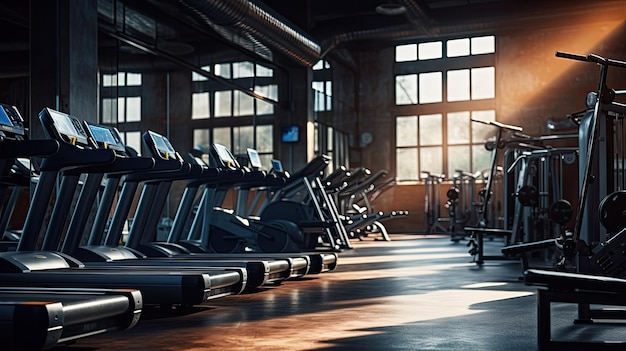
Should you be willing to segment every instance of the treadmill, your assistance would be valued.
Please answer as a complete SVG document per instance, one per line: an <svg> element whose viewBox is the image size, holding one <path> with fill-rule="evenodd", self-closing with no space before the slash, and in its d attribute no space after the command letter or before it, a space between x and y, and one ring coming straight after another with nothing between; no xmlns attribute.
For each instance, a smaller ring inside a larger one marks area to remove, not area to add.
<svg viewBox="0 0 626 351"><path fill-rule="evenodd" d="M283 184L284 180L272 175L259 178L258 174L266 172L256 170L252 172L240 166L228 149L221 145L213 144L209 156L211 167L230 172L249 174L248 180L241 176L217 183L204 185L196 214L192 213L192 204L201 187L190 182L184 192L179 209L167 242L179 243L196 254L203 254L209 251L215 242L215 237L210 237L214 230L211 225L214 206L221 205L227 189L231 187L239 187L244 189L258 186ZM337 263L337 254L333 252L316 252L306 251L304 252L269 253L257 252L233 253L212 254L217 255L256 257L264 257L300 259L305 259L309 261L310 266L307 274L317 274L334 270ZM184 224L178 220L191 218L191 228L186 238L182 237ZM205 167L209 167L198 155L191 157L194 162ZM231 243L224 245L218 245L220 249L229 252ZM321 222L315 221L314 226L319 227ZM247 202L247 199L240 199L239 201ZM180 211L184 207L186 211Z"/></svg>
<svg viewBox="0 0 626 351"><path fill-rule="evenodd" d="M145 305L155 305L168 306L175 305L188 306L204 303L211 299L241 292L245 286L245 271L222 271L212 274L196 271L188 271L175 269L163 271L142 269L110 269L88 268L80 261L68 255L52 250L43 250L39 246L44 219L59 172L87 165L108 165L115 159L114 151L107 149L95 149L91 147L92 142L77 121L64 114L45 107L38 116L43 124L54 124L64 132L62 136L63 143L53 140L45 140L59 147L59 152L43 158L41 163L39 180L33 194L23 230L15 252L0 252L0 286L21 286L42 287L136 289L141 291ZM24 140L11 143L12 158L35 148L41 148L42 141L34 141ZM57 197L62 198L68 194L58 191ZM3 151L8 151L7 144L3 144ZM42 247L49 244L43 240Z"/></svg>
<svg viewBox="0 0 626 351"><path fill-rule="evenodd" d="M208 260L182 261L149 259L142 251L117 244L121 241L121 228L128 215L139 182L145 182L144 188L159 186L161 178L174 179L200 176L202 169L189 167L174 158L156 161L152 158L132 156L127 152L116 129L112 127L94 125L83 123L85 132L97 142L100 147L115 151L116 156L114 162L104 168L80 169L74 173L65 172L62 177L63 194L73 194L78 183L78 174L87 173L64 239L61 241L65 224L63 220L47 229L44 242L49 249L57 249L79 259L89 267L96 266L100 268L116 269L120 267L163 270L164 269L198 270L202 272L211 272L213 277L220 272L237 270L246 276L245 290L252 290L267 283L277 283L289 277L287 262L268 262L260 260ZM100 186L106 173L106 181L92 230L86 245L80 245L84 240L85 229ZM143 194L132 225L139 223L142 211L158 217L162 209L151 201L146 202ZM114 216L106 234L103 224L107 222L109 212L122 177L124 178L124 186L116 207ZM55 218L67 218L71 205L71 196L55 203ZM46 123L49 134L63 142L63 132L57 129L57 125ZM215 174L201 174L205 177L217 176Z"/></svg>
<svg viewBox="0 0 626 351"><path fill-rule="evenodd" d="M32 288L13 286L0 288L0 336L3 342L3 350L44 350L85 337L110 331L128 329L134 326L140 318L143 301L141 293L137 290L90 289L78 288L70 289ZM0 169L4 170L11 167L13 157L17 152L16 143L24 138L23 120L15 106L0 104ZM37 155L54 152L58 149L58 144L52 140L38 143L39 148L19 151Z"/></svg>

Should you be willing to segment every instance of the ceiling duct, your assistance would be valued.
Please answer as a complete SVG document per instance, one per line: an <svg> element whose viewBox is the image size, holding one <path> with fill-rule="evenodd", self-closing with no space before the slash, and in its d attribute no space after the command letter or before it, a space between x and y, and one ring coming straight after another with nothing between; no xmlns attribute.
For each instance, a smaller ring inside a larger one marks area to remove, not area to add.
<svg viewBox="0 0 626 351"><path fill-rule="evenodd" d="M238 0L178 0L192 15L202 22L208 25L219 33L237 44L253 50L266 58L267 52L258 52L257 41L277 50L294 60L306 66L312 66L319 60L321 48L319 44L306 33L293 25L269 8L258 1Z"/></svg>
<svg viewBox="0 0 626 351"><path fill-rule="evenodd" d="M404 14L409 23L407 24L389 27L365 30L361 30L338 34L326 39L322 43L322 57L324 57L331 51L340 45L348 42L362 40L404 40L412 38L435 36L440 34L439 28L433 22L415 0L397 0L396 7L404 10L393 14L395 15ZM389 13L384 14L389 16Z"/></svg>

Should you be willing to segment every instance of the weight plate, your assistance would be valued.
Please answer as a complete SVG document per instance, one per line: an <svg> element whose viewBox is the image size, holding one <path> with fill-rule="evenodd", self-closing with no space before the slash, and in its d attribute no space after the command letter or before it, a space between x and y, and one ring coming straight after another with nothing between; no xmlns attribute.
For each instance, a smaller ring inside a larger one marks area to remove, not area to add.
<svg viewBox="0 0 626 351"><path fill-rule="evenodd" d="M455 200L459 198L459 193L460 193L459 189L455 187L451 187L447 192L446 194L447 198L451 200Z"/></svg>
<svg viewBox="0 0 626 351"><path fill-rule="evenodd" d="M621 191L616 191L606 196L601 202L599 206L599 215L601 223L609 233L615 233L626 226L626 191L620 190Z"/></svg>
<svg viewBox="0 0 626 351"><path fill-rule="evenodd" d="M537 190L534 186L526 185L521 187L517 193L518 199L523 206L537 206L538 202L538 194Z"/></svg>
<svg viewBox="0 0 626 351"><path fill-rule="evenodd" d="M566 224L572 217L573 213L573 208L570 202L566 200L562 199L555 202L550 206L549 213L549 218L556 223L562 225Z"/></svg>

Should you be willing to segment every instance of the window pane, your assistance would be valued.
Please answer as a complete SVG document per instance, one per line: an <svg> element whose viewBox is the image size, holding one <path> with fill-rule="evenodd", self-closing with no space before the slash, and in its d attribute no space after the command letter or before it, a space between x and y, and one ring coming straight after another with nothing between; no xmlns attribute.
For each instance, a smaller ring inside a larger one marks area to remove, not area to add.
<svg viewBox="0 0 626 351"><path fill-rule="evenodd" d="M447 72L447 101L466 101L470 99L470 73L469 69L465 69L461 70L452 70Z"/></svg>
<svg viewBox="0 0 626 351"><path fill-rule="evenodd" d="M443 166L442 155L442 147L421 147L420 150L420 172L426 171L439 174L443 173L442 166Z"/></svg>
<svg viewBox="0 0 626 351"><path fill-rule="evenodd" d="M330 81L326 81L326 87L325 91L326 95L326 104L325 102L326 111L330 111L332 108L332 82Z"/></svg>
<svg viewBox="0 0 626 351"><path fill-rule="evenodd" d="M439 42L420 43L418 48L419 56L419 60L424 60L440 58L442 57L442 42L438 41Z"/></svg>
<svg viewBox="0 0 626 351"><path fill-rule="evenodd" d="M254 98L240 91L236 90L237 91L233 91L234 95L234 107L233 116L254 115Z"/></svg>
<svg viewBox="0 0 626 351"><path fill-rule="evenodd" d="M204 76L192 71L192 81L205 81L209 79ZM209 72L211 67L209 66L202 66L201 69L206 71Z"/></svg>
<svg viewBox="0 0 626 351"><path fill-rule="evenodd" d="M323 102L324 104L323 93L319 91L314 89L313 91L314 97L314 111L323 111L324 109Z"/></svg>
<svg viewBox="0 0 626 351"><path fill-rule="evenodd" d="M473 166L471 171L472 173L487 170L490 168L491 156L491 152L485 149L484 144L478 144L472 146L472 162Z"/></svg>
<svg viewBox="0 0 626 351"><path fill-rule="evenodd" d="M208 152L208 151L210 144L210 138L209 129L194 129L193 134L193 144L194 149L199 150L203 152Z"/></svg>
<svg viewBox="0 0 626 351"><path fill-rule="evenodd" d="M102 122L111 124L116 122L117 118L117 98L102 98Z"/></svg>
<svg viewBox="0 0 626 351"><path fill-rule="evenodd" d="M254 133L253 126L243 126L241 127L233 127L233 148L230 150L236 155L241 154L245 154L248 147L254 147Z"/></svg>
<svg viewBox="0 0 626 351"><path fill-rule="evenodd" d="M271 169L271 161L273 158L273 154L259 154L259 157L263 166L262 169L267 170Z"/></svg>
<svg viewBox="0 0 626 351"><path fill-rule="evenodd" d="M396 46L395 51L395 62L417 61L417 44L408 44L406 45L400 45Z"/></svg>
<svg viewBox="0 0 626 351"><path fill-rule="evenodd" d="M399 105L413 104L417 104L417 74L412 74L408 75L404 75L396 76L395 90L396 98L396 104Z"/></svg>
<svg viewBox="0 0 626 351"><path fill-rule="evenodd" d="M316 91L323 92L324 90L324 85L322 81L313 81L312 84L312 88Z"/></svg>
<svg viewBox="0 0 626 351"><path fill-rule="evenodd" d="M463 145L461 146L448 146L448 177L452 178L456 170L467 172L471 172L470 157L467 156L470 154L470 145Z"/></svg>
<svg viewBox="0 0 626 351"><path fill-rule="evenodd" d="M248 61L243 61L245 62L235 62L232 64L233 70L233 75L232 75L234 79L239 78L247 78L254 77L254 65L253 63Z"/></svg>
<svg viewBox="0 0 626 351"><path fill-rule="evenodd" d="M205 118L210 118L209 93L207 92L203 92L201 93L192 93L192 119Z"/></svg>
<svg viewBox="0 0 626 351"><path fill-rule="evenodd" d="M213 143L221 144L229 148L231 148L231 142L230 127L215 127L217 128L213 128Z"/></svg>
<svg viewBox="0 0 626 351"><path fill-rule="evenodd" d="M319 60L312 68L312 70L321 70L325 68L324 65L324 60Z"/></svg>
<svg viewBox="0 0 626 351"><path fill-rule="evenodd" d="M256 76L259 77L272 77L273 75L273 69L257 64L256 67Z"/></svg>
<svg viewBox="0 0 626 351"><path fill-rule="evenodd" d="M442 101L442 72L432 72L428 73L423 73L419 74L419 103L433 103Z"/></svg>
<svg viewBox="0 0 626 351"><path fill-rule="evenodd" d="M231 91L215 91L215 109L214 113L215 117L229 117L232 115L231 110Z"/></svg>
<svg viewBox="0 0 626 351"><path fill-rule="evenodd" d="M126 114L126 122L131 122L140 121L141 119L141 98L139 97L127 97L126 100L127 107Z"/></svg>
<svg viewBox="0 0 626 351"><path fill-rule="evenodd" d="M417 128L417 116L403 116L396 118L396 146L400 147L405 146L417 146L417 135L418 137Z"/></svg>
<svg viewBox="0 0 626 351"><path fill-rule="evenodd" d="M487 140L495 136L496 129L492 126L486 125L482 123L473 122L471 123L472 135L472 143L482 143ZM471 117L472 119L487 122L491 121L495 121L495 110L487 110L485 111L473 111Z"/></svg>
<svg viewBox="0 0 626 351"><path fill-rule="evenodd" d="M451 40L447 41L447 57L469 56L470 52L470 42L469 38L459 39Z"/></svg>
<svg viewBox="0 0 626 351"><path fill-rule="evenodd" d="M140 86L142 83L142 75L137 73L127 73L127 78L126 85L129 86Z"/></svg>
<svg viewBox="0 0 626 351"><path fill-rule="evenodd" d="M256 135L257 139L256 146L256 150L261 153L271 153L273 150L273 125L261 125L256 127Z"/></svg>
<svg viewBox="0 0 626 351"><path fill-rule="evenodd" d="M396 176L398 180L418 180L418 153L417 148L402 148L400 149L396 149Z"/></svg>
<svg viewBox="0 0 626 351"><path fill-rule="evenodd" d="M215 64L215 68L214 71L215 75L225 78L230 79L231 77L231 73L230 69L231 65L228 63L224 63L220 64Z"/></svg>
<svg viewBox="0 0 626 351"><path fill-rule="evenodd" d="M102 85L105 87L117 86L117 75L103 74L102 77Z"/></svg>
<svg viewBox="0 0 626 351"><path fill-rule="evenodd" d="M278 102L278 88L276 84L271 85L263 86L255 86L255 93L260 95L271 99ZM257 108L256 113L257 115L274 114L274 105L271 103L256 99L255 100Z"/></svg>
<svg viewBox="0 0 626 351"><path fill-rule="evenodd" d="M495 67L484 67L482 68L473 68L471 71L471 93L473 100L495 98Z"/></svg>
<svg viewBox="0 0 626 351"><path fill-rule="evenodd" d="M333 145L334 135L334 129L331 127L327 127L327 150L331 151L334 149Z"/></svg>
<svg viewBox="0 0 626 351"><path fill-rule="evenodd" d="M474 55L490 53L495 53L495 36L485 36L483 37L479 37L471 38L471 54Z"/></svg>
<svg viewBox="0 0 626 351"><path fill-rule="evenodd" d="M117 99L118 109L118 115L117 115L119 124L120 123L124 123L125 121L125 115L126 111L125 106L125 98L119 98Z"/></svg>
<svg viewBox="0 0 626 351"><path fill-rule="evenodd" d="M470 144L470 115L469 111L460 111L462 112L447 113L447 132L448 144ZM467 153L464 155L467 156Z"/></svg>
<svg viewBox="0 0 626 351"><path fill-rule="evenodd" d="M274 105L271 103L260 100L256 100L256 114L259 115L266 115L273 114L274 112Z"/></svg>
<svg viewBox="0 0 626 351"><path fill-rule="evenodd" d="M441 145L443 140L442 135L442 114L433 114L429 115L419 115L419 146L432 145Z"/></svg>
<svg viewBox="0 0 626 351"><path fill-rule="evenodd" d="M141 139L141 132L137 131L132 131L134 132L128 132L124 133L125 135L125 143L126 145L131 147L137 151L139 153L141 153L141 148L142 144Z"/></svg>

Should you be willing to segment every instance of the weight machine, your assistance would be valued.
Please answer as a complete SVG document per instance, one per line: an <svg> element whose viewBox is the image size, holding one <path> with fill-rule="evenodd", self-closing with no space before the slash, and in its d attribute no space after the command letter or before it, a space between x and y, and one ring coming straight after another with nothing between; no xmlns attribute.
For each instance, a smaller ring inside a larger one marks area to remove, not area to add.
<svg viewBox="0 0 626 351"><path fill-rule="evenodd" d="M623 120L626 115L626 104L614 101L617 92L607 86L608 67L626 68L626 62L605 58L592 54L586 56L557 52L556 57L597 64L600 68L597 92L587 94L587 106L589 110L581 120L579 132L580 163L579 199L576 209L576 220L573 232L554 240L554 244L563 250L563 257L556 266L557 270L573 269L576 273L529 270L525 273L526 284L539 286L537 305L538 331L538 350L567 350L571 349L624 350L624 342L596 343L585 340L566 342L552 340L551 327L552 302L577 304L579 314L575 324L592 323L602 320L614 323L626 319L626 304L624 300L626 288L626 280L614 277L623 277L626 264L624 247L626 243L625 212L619 208L624 205L621 196L623 190L624 138ZM592 308L592 304L608 307L619 306L611 309ZM568 263L575 264L572 268Z"/></svg>
<svg viewBox="0 0 626 351"><path fill-rule="evenodd" d="M432 173L428 171L421 171L421 178L424 183L424 234L443 233L447 233L449 230L441 225L442 218L440 218L441 194L440 196L442 180L445 180L445 175Z"/></svg>

